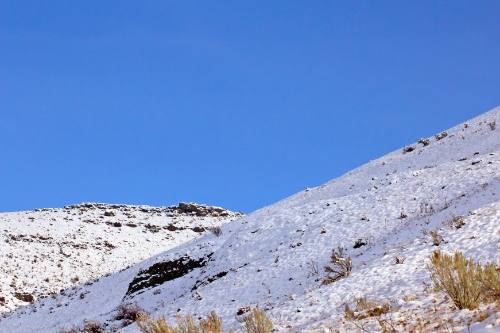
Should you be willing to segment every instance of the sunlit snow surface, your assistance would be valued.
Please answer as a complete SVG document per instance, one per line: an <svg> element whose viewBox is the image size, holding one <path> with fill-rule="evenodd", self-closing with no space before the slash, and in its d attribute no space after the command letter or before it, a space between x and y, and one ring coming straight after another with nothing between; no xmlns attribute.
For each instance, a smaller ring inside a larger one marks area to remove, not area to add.
<svg viewBox="0 0 500 333"><path fill-rule="evenodd" d="M404 153L403 148L364 165L319 187L311 188L222 226L223 236L217 237L210 233L179 245L188 239L180 239L166 251L120 272L115 271L128 265L121 260L121 267L112 264L112 256L90 257L82 261L99 267L94 269L100 276L109 259L112 274L88 286L84 278L76 289L45 298L6 314L0 321L0 332L57 332L61 329L83 324L85 320L95 320L119 327L121 322L113 320L117 306L125 302L135 302L155 317L163 314L170 319L177 313L202 316L214 309L223 318L226 328L239 326L236 313L239 308L249 305L266 309L279 332L357 332L352 323L344 319L344 306L346 302L354 306L355 299L361 297L391 304L393 310L390 319L396 322L405 320L407 327L422 325L422 319L439 326L442 320L453 319L456 331L464 327L462 323L482 315L481 322L472 324L473 332L500 332L500 308L484 303L478 311L458 310L441 294L430 289L430 279L426 265L429 255L437 249L450 254L459 249L467 257L483 262L500 260L500 107L480 116L446 131L447 136L440 140L430 136L429 146L413 142L414 151ZM182 257L200 258L212 253L208 264L172 281L124 298L130 283L141 269L147 269L153 264ZM328 285L320 284L325 274L322 267L330 262L331 249L343 246L353 258L354 266L351 275ZM136 261L151 255L145 248L129 245L131 235L123 235L112 240L125 255L133 253ZM0 215L2 228L13 234L18 213ZM463 216L466 225L457 229L445 225L452 215ZM437 229L443 240L439 246L434 246L427 232ZM381 331L380 326L372 319L362 323L371 332ZM33 258L44 249L27 246L25 255ZM33 268L24 265L17 267L11 265L14 274L24 274ZM122 332L139 332L138 326L134 324L118 330ZM63 251L76 257L78 249L63 247ZM59 229L49 231L67 235L61 220ZM444 327L427 327L428 332L446 331ZM3 283L11 284L12 276L2 277ZM358 239L368 244L354 249ZM6 255L2 244L2 261L9 261ZM396 256L405 259L402 264L395 264ZM319 275L312 274L314 264L319 268ZM101 234L94 234L92 239L105 237ZM86 293L82 300L77 296Z"/></svg>

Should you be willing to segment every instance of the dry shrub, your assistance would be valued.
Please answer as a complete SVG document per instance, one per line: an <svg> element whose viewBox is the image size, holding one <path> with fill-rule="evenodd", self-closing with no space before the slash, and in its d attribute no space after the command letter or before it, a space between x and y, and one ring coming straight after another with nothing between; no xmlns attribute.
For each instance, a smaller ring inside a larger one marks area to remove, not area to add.
<svg viewBox="0 0 500 333"><path fill-rule="evenodd" d="M448 136L448 133L445 131L444 131L440 133L435 135L436 140L438 140L438 141L443 139L444 138Z"/></svg>
<svg viewBox="0 0 500 333"><path fill-rule="evenodd" d="M223 235L223 233L222 229L218 226L215 226L208 229L213 233L211 234L213 234L217 237L219 237Z"/></svg>
<svg viewBox="0 0 500 333"><path fill-rule="evenodd" d="M147 312L135 303L125 303L118 306L117 311L118 312L114 319L117 320L123 320L123 326L126 326L131 324L137 320L141 315L145 315L146 313Z"/></svg>
<svg viewBox="0 0 500 333"><path fill-rule="evenodd" d="M483 287L487 296L491 297L496 300L500 302L500 267L492 263L487 263L484 268L482 278Z"/></svg>
<svg viewBox="0 0 500 333"><path fill-rule="evenodd" d="M161 316L155 319L150 319L148 315L139 315L137 320L137 324L142 333L179 333L178 329L171 326L169 326L164 316Z"/></svg>
<svg viewBox="0 0 500 333"><path fill-rule="evenodd" d="M442 237L438 234L438 230L433 230L429 232L429 234L432 240L432 242L434 246L439 246L442 241Z"/></svg>
<svg viewBox="0 0 500 333"><path fill-rule="evenodd" d="M198 324L195 319L189 314L184 317L176 314L176 327L168 324L164 316L161 316L155 319L151 319L146 315L139 315L137 322L138 326L143 333L223 333L222 322L222 318L218 316L213 310L208 316L206 320L200 320Z"/></svg>
<svg viewBox="0 0 500 333"><path fill-rule="evenodd" d="M200 324L199 325L201 329L201 332L206 333L223 333L222 318L216 315L215 311L212 311L208 316L206 320L200 320Z"/></svg>
<svg viewBox="0 0 500 333"><path fill-rule="evenodd" d="M462 215L455 215L452 213L450 213L450 219L444 221L443 224L448 227L454 229L459 229L465 225L466 224Z"/></svg>
<svg viewBox="0 0 500 333"><path fill-rule="evenodd" d="M474 309L478 307L482 295L483 289L481 281L482 273L482 269L480 265L472 260L464 258L461 252L457 251L454 255L447 255L437 250L430 257L430 262L427 266L430 272L432 280L436 288L449 296L457 307L459 309Z"/></svg>
<svg viewBox="0 0 500 333"><path fill-rule="evenodd" d="M199 327L195 320L192 316L188 314L184 317L179 315L176 316L176 321L178 328L178 332L181 333L198 333L200 332Z"/></svg>
<svg viewBox="0 0 500 333"><path fill-rule="evenodd" d="M428 146L430 144L430 140L428 139L422 138L418 140L417 143L419 143L423 145L424 146Z"/></svg>
<svg viewBox="0 0 500 333"><path fill-rule="evenodd" d="M350 309L349 305L346 302L344 309L345 314L345 318L349 320L360 320L372 317L377 317L390 311L390 305L387 303L379 303L372 300L368 300L365 296L360 298L356 299L356 305L355 309Z"/></svg>
<svg viewBox="0 0 500 333"><path fill-rule="evenodd" d="M488 123L488 125L492 131L495 130L496 126L496 120L493 121Z"/></svg>
<svg viewBox="0 0 500 333"><path fill-rule="evenodd" d="M82 328L77 327L79 326L75 326L71 327L73 328L60 330L59 333L104 333L105 331L105 326L102 324L96 321L89 321Z"/></svg>
<svg viewBox="0 0 500 333"><path fill-rule="evenodd" d="M273 329L273 325L269 317L265 313L265 312L257 307L251 310L250 313L243 318L243 321L245 325L242 330L246 333L270 333Z"/></svg>
<svg viewBox="0 0 500 333"><path fill-rule="evenodd" d="M346 252L343 248L339 246L337 250L333 249L331 256L331 261L333 265L327 265L323 267L328 275L323 279L323 284L329 284L349 275L352 270L353 265L351 257Z"/></svg>
<svg viewBox="0 0 500 333"><path fill-rule="evenodd" d="M94 321L89 321L91 322L86 323L83 329L83 332L86 333L104 333L105 331L105 326L102 324L98 322Z"/></svg>

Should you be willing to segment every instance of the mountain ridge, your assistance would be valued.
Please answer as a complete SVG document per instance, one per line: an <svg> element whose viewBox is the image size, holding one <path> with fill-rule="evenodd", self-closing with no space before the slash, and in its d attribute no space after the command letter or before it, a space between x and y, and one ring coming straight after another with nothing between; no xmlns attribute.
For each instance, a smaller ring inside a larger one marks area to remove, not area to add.
<svg viewBox="0 0 500 333"><path fill-rule="evenodd" d="M463 320L471 320L473 332L496 332L500 330L500 308L485 303L476 312L465 310L457 311L445 296L429 289L430 279L426 264L431 253L437 249L450 254L459 249L464 255L480 262L497 262L500 245L500 135L496 123L500 118L500 106L469 121L376 159L320 186L310 188L230 222L220 225L222 235L209 233L142 261L122 271L103 278L89 286L78 285L73 293L88 292L84 299L59 294L10 313L0 321L0 332L30 332L34 327L43 328L43 332L53 332L91 320L96 320L125 333L140 332L136 324L120 327L125 323L116 319L117 308L124 304L136 304L154 316L164 315L170 319L176 314L191 314L197 318L215 309L229 327L238 327L239 310L251 306L260 306L275 320L275 328L280 332L357 332L355 323L345 319L344 305L355 306L356 300L362 298L389 304L394 321L402 330L427 326L432 331L440 331L449 319L460 329L466 329ZM332 250L342 247L352 256L353 268L350 275L332 283L322 283L327 276L322 267L329 264ZM145 284L131 292L130 285L135 279L144 278L139 284L162 276L151 268L156 265L204 260L202 264L158 283ZM361 322L368 331L382 331L382 326L369 318ZM464 224L455 229L452 222L453 216L460 216ZM440 235L440 245L434 245L430 232ZM420 318L431 321L424 325Z"/></svg>

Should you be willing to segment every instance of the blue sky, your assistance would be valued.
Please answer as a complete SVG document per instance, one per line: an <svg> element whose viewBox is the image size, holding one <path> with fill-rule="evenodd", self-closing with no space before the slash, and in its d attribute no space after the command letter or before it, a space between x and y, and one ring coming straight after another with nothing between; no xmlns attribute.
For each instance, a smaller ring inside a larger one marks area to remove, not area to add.
<svg viewBox="0 0 500 333"><path fill-rule="evenodd" d="M89 201L132 204L169 205L183 201L205 203L248 213L309 187L317 186L384 154L448 128L500 105L500 1L93 1L44 1L2 0L0 10L0 212L69 205Z"/></svg>

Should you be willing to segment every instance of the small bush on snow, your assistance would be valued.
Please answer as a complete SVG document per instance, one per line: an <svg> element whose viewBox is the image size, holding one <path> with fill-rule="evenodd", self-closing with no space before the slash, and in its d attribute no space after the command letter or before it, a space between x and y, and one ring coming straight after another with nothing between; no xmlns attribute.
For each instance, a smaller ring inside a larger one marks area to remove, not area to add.
<svg viewBox="0 0 500 333"><path fill-rule="evenodd" d="M137 320L137 324L142 333L178 333L178 329L168 324L164 316L161 316L155 319L151 319L146 315L140 315Z"/></svg>
<svg viewBox="0 0 500 333"><path fill-rule="evenodd" d="M423 145L424 147L429 145L430 144L430 140L428 139L422 138L418 140L417 143L419 143Z"/></svg>
<svg viewBox="0 0 500 333"><path fill-rule="evenodd" d="M76 326L71 327L73 328L60 330L59 333L104 333L105 329L104 325L98 322L94 321L89 321L81 328L80 328Z"/></svg>
<svg viewBox="0 0 500 333"><path fill-rule="evenodd" d="M432 240L433 245L435 246L439 246L441 243L443 239L438 233L438 231L437 229L429 232L429 234Z"/></svg>
<svg viewBox="0 0 500 333"><path fill-rule="evenodd" d="M368 300L365 296L360 298L356 299L356 307L353 309L350 308L348 303L345 303L344 310L344 314L346 319L351 320L358 320L365 319L371 317L375 317L389 312L391 308L388 302L382 303L377 302L372 300Z"/></svg>
<svg viewBox="0 0 500 333"><path fill-rule="evenodd" d="M327 273L327 277L324 277L323 284L329 284L349 275L352 270L352 260L351 258L342 247L339 246L337 249L332 249L331 260L332 265L328 265L324 266L325 272Z"/></svg>
<svg viewBox="0 0 500 333"><path fill-rule="evenodd" d="M176 322L177 326L169 325L164 316L161 316L156 319L151 319L146 315L139 315L137 322L138 326L143 333L223 333L222 322L222 318L217 315L214 310L208 315L206 320L201 320L198 322L189 314L184 317L179 315L176 316ZM228 331L231 333L232 330Z"/></svg>
<svg viewBox="0 0 500 333"><path fill-rule="evenodd" d="M223 235L223 231L222 230L219 226L217 226L213 227L209 228L209 229L212 233L213 234L217 237L219 237Z"/></svg>
<svg viewBox="0 0 500 333"><path fill-rule="evenodd" d="M485 290L485 294L499 302L500 302L500 267L492 263L487 263L484 268L482 279L483 289Z"/></svg>
<svg viewBox="0 0 500 333"><path fill-rule="evenodd" d="M141 315L145 315L146 313L147 312L135 303L125 303L118 306L117 311L118 312L114 319L117 320L123 320L123 326L126 326L131 324L137 320Z"/></svg>
<svg viewBox="0 0 500 333"><path fill-rule="evenodd" d="M495 130L496 126L496 120L493 121L488 123L488 125L492 131Z"/></svg>
<svg viewBox="0 0 500 333"><path fill-rule="evenodd" d="M438 141L443 139L448 136L448 133L445 131L444 131L440 133L435 135L436 140L438 140Z"/></svg>
<svg viewBox="0 0 500 333"><path fill-rule="evenodd" d="M462 227L466 224L464 220L463 216L459 215L455 215L452 213L450 213L450 219L444 221L443 224L448 227L454 229L458 229Z"/></svg>
<svg viewBox="0 0 500 333"><path fill-rule="evenodd" d="M250 313L243 318L243 321L245 325L243 328L243 332L248 333L269 333L273 330L273 326L272 322L265 312L257 307L251 310Z"/></svg>

